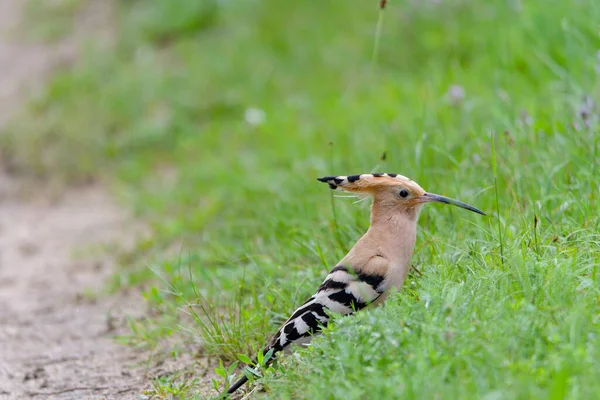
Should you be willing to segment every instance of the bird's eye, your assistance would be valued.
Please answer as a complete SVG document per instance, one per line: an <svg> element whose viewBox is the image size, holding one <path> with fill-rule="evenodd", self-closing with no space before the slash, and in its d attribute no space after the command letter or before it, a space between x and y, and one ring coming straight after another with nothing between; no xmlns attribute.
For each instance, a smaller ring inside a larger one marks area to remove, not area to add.
<svg viewBox="0 0 600 400"><path fill-rule="evenodd" d="M399 193L399 195L401 198L405 198L409 196L409 194L408 190L404 189L401 189Z"/></svg>

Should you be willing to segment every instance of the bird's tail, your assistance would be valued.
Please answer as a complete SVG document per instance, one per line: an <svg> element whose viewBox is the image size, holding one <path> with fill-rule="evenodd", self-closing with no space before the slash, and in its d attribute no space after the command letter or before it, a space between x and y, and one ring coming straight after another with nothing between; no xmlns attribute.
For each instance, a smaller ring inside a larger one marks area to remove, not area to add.
<svg viewBox="0 0 600 400"><path fill-rule="evenodd" d="M230 394L234 393L236 391L244 385L248 380L247 376L244 373L241 378L236 381L228 390L227 393Z"/></svg>

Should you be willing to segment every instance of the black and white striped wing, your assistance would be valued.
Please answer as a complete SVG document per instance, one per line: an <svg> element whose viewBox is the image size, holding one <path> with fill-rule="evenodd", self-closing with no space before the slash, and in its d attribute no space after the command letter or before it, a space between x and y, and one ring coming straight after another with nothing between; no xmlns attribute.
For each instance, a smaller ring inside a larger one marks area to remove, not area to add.
<svg viewBox="0 0 600 400"><path fill-rule="evenodd" d="M291 317L287 320L264 349L263 355L272 349L274 354L286 349L290 344L299 343L304 343L310 340L310 336L318 332L327 325L330 319L329 313L336 313L344 315L348 315L365 307L379 298L384 292L386 284L384 271L387 271L387 260L381 257L375 257L362 269L373 271L372 273L357 272L353 269L341 265L334 268L329 274L313 296L295 311ZM233 393L248 381L248 376L244 375L228 389L228 393Z"/></svg>
<svg viewBox="0 0 600 400"><path fill-rule="evenodd" d="M363 308L377 299L383 292L384 275L358 273L344 266L336 266L330 273L314 295L309 300L299 307L274 336L266 350L273 349L277 353L291 344L303 342L310 336L319 331L329 322L329 312L345 315L351 314Z"/></svg>

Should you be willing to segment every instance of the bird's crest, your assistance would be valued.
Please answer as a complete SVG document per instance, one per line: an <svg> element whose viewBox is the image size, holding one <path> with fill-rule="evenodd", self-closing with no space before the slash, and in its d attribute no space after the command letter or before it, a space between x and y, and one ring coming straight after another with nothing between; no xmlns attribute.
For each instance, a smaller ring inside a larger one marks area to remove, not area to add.
<svg viewBox="0 0 600 400"><path fill-rule="evenodd" d="M327 183L332 190L341 190L351 192L372 192L384 187L397 186L400 184L417 184L409 178L398 174L388 173L375 173L371 174L365 174L345 176L329 176L318 178L319 181Z"/></svg>

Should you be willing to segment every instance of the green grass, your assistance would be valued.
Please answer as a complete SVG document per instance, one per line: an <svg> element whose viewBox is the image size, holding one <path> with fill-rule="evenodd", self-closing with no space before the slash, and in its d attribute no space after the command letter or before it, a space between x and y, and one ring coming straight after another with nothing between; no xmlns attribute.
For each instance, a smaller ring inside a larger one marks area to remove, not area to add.
<svg viewBox="0 0 600 400"><path fill-rule="evenodd" d="M69 33L73 29L76 16L83 4L81 0L24 0L26 17L29 22L24 34L31 39L51 42L62 38Z"/></svg>
<svg viewBox="0 0 600 400"><path fill-rule="evenodd" d="M61 182L106 178L125 204L152 225L154 236L123 257L124 270L114 279L114 287L146 285L145 296L156 311L150 319L132 325L131 343L153 347L170 335L180 335L210 357L230 363L240 354L251 354L316 287L368 226L368 203L334 197L316 176L384 171L408 175L428 190L464 200L491 214L486 218L446 206L428 206L422 214L414 264L419 270L383 308L340 320L310 347L283 362L282 370L263 379L270 398L328 398L589 399L600 391L600 276L600 212L597 177L600 166L598 57L600 4L594 0L389 2L375 53L378 12L376 1L322 2L236 1L119 1L120 40L111 52L87 52L76 67L57 76L1 140L4 158L14 170ZM194 386L158 383L159 391L195 394ZM265 117L256 123L247 122L248 113Z"/></svg>

